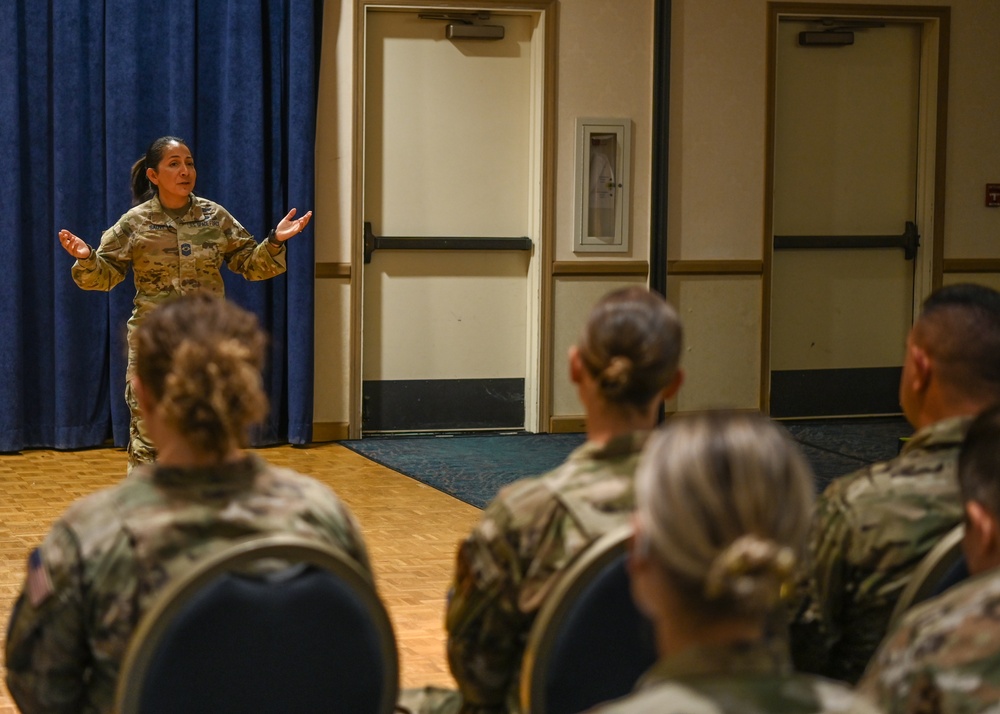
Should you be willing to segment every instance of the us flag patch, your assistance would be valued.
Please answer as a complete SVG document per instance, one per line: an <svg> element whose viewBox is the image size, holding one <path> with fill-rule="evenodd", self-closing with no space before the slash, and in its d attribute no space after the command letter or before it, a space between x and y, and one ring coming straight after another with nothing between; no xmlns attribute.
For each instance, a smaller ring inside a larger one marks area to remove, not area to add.
<svg viewBox="0 0 1000 714"><path fill-rule="evenodd" d="M36 548L30 555L28 561L27 586L27 594L32 606L38 608L53 592L53 585L42 558L40 547Z"/></svg>

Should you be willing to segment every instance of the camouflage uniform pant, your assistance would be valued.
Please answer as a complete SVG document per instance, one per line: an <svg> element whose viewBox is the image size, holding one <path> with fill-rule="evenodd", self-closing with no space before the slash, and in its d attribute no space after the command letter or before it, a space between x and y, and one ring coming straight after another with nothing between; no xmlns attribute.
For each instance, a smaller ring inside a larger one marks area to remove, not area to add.
<svg viewBox="0 0 1000 714"><path fill-rule="evenodd" d="M129 440L127 448L128 456L128 471L140 464L155 462L157 451L142 428L142 418L137 399L134 392L131 379L135 372L134 351L129 350L126 378L125 399L130 411Z"/></svg>

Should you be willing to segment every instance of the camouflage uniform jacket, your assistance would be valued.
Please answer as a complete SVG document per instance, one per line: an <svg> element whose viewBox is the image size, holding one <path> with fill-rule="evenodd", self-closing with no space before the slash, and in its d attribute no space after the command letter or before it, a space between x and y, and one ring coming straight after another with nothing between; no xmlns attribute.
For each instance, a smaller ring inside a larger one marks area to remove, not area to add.
<svg viewBox="0 0 1000 714"><path fill-rule="evenodd" d="M786 651L778 655L773 646L763 642L694 647L677 655L661 658L640 680L633 694L616 701L591 710L591 714L802 714L839 712L861 714L876 714L878 709L854 694L847 685L812 675L793 673Z"/></svg>
<svg viewBox="0 0 1000 714"><path fill-rule="evenodd" d="M866 693L888 713L905 712L997 712L1000 708L1000 570L990 570L954 587L939 597L921 604L905 615L901 623L879 649L860 685Z"/></svg>
<svg viewBox="0 0 1000 714"><path fill-rule="evenodd" d="M71 505L30 558L28 579L12 613L6 644L7 685L23 713L111 712L118 671L131 634L163 585L201 557L217 551L233 541L260 534L296 533L338 546L370 572L366 550L354 518L334 493L316 480L291 471L271 466L254 454L239 462L204 468L137 467L122 483L84 498Z"/></svg>
<svg viewBox="0 0 1000 714"><path fill-rule="evenodd" d="M916 566L939 539L962 520L963 515L956 474L957 454L972 418L956 417L943 420L918 431L894 460L872 465L833 482L818 500L813 521L806 570L800 577L791 630L792 657L797 668L853 683L857 682L886 631L896 601Z"/></svg>
<svg viewBox="0 0 1000 714"><path fill-rule="evenodd" d="M72 269L72 278L83 289L108 291L122 281L131 263L136 290L133 314L128 323L130 333L148 311L167 298L203 288L221 296L225 291L220 270L223 262L234 272L250 280L264 280L284 273L286 268L284 244L272 256L266 240L259 244L227 210L212 201L192 195L188 212L177 221L167 214L156 197L132 208L102 235L100 246L85 259L77 260Z"/></svg>
<svg viewBox="0 0 1000 714"><path fill-rule="evenodd" d="M634 505L634 471L648 432L623 435L602 446L587 442L574 451L561 466L540 477L521 480L502 489L469 536L460 544L446 617L448 659L463 698L462 712L518 712L519 670L528 632L540 607L561 574L580 552L603 534L626 522Z"/></svg>

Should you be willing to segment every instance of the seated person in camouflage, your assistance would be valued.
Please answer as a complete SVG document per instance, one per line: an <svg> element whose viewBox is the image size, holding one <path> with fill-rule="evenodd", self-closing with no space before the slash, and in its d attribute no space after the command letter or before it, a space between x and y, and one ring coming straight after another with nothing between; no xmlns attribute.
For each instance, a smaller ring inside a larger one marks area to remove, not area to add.
<svg viewBox="0 0 1000 714"><path fill-rule="evenodd" d="M163 586L200 558L248 536L290 532L340 547L367 571L371 570L358 526L346 507L328 487L306 476L270 465L258 456L243 451L248 427L264 418L268 406L261 375L266 339L252 314L209 294L191 294L168 302L153 310L136 332L137 371L134 385L152 438L159 449L158 463L136 467L121 484L73 503L29 557L26 583L12 613L6 642L7 686L24 714L60 712L111 713L118 669L135 626Z"/></svg>
<svg viewBox="0 0 1000 714"><path fill-rule="evenodd" d="M906 418L917 431L895 458L833 481L818 501L811 534L809 560L799 577L798 600L792 608L791 641L793 658L797 668L856 683L886 631L893 607L913 571L932 546L963 518L955 471L958 451L972 417L1000 400L1000 293L979 285L955 285L942 288L928 297L907 339L900 388L900 402Z"/></svg>
<svg viewBox="0 0 1000 714"><path fill-rule="evenodd" d="M130 170L133 207L102 235L99 246L94 250L82 239L65 228L58 233L60 245L76 260L71 271L74 281L85 290L108 291L122 281L131 265L136 289L133 313L128 322L128 356L125 397L130 410L129 467L155 460L155 450L142 426L142 418L132 387L135 359L134 330L154 306L168 299L197 290L207 290L221 296L225 293L221 269L223 261L231 271L253 281L269 279L286 272L286 241L303 230L311 219L311 211L295 220L296 208L290 211L264 241L258 243L223 206L193 194L197 175L191 151L182 139L166 135L155 140Z"/></svg>
<svg viewBox="0 0 1000 714"><path fill-rule="evenodd" d="M918 606L906 614L901 623L879 648L859 686L889 713L919 712L966 713L996 711L1000 703L1000 409L994 408L982 414L971 426L959 456L958 477L965 514L965 534L963 549L972 578L951 588L942 595Z"/></svg>
<svg viewBox="0 0 1000 714"><path fill-rule="evenodd" d="M460 692L433 689L404 692L399 703L412 712L518 712L519 669L528 632L541 605L563 571L589 545L605 533L626 522L634 505L633 476L640 452L650 430L656 425L661 402L676 393L682 379L679 363L682 332L676 312L658 295L638 286L606 295L592 310L581 338L569 353L569 372L586 412L587 441L552 472L508 485L487 507L480 522L460 545L446 613L448 660Z"/></svg>
<svg viewBox="0 0 1000 714"><path fill-rule="evenodd" d="M659 659L641 679L631 695L592 710L594 714L704 714L731 712L775 713L876 712L873 706L854 696L846 684L792 671L788 650L776 646L767 636L769 616L778 606L784 584L793 576L795 564L805 545L813 497L813 474L797 447L784 432L762 415L721 411L672 417L649 441L636 472L635 538L629 558L631 589L637 605L653 622Z"/></svg>

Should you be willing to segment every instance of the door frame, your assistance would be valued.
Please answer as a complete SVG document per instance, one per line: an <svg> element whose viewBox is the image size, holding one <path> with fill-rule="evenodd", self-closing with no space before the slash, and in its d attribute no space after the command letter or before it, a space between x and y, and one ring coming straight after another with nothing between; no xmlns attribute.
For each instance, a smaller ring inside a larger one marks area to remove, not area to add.
<svg viewBox="0 0 1000 714"><path fill-rule="evenodd" d="M537 236L531 254L527 276L528 306L525 388L525 430L535 432L547 424L551 408L551 371L548 367L551 353L552 256L554 191L557 0L354 0L354 39L351 238L351 281L349 439L362 437L362 348L364 257L365 155L365 62L367 55L367 19L369 11L404 10L488 11L492 13L516 13L534 17L537 29L531 44L531 143L532 147L530 183L534 188L529 200L533 235Z"/></svg>
<svg viewBox="0 0 1000 714"><path fill-rule="evenodd" d="M937 6L856 5L839 3L768 2L767 55L766 154L764 211L761 364L760 409L767 415L770 411L771 288L773 253L773 216L777 27L780 19L810 19L828 17L866 19L883 19L889 22L905 22L921 25L920 82L918 109L916 220L921 237L920 249L917 254L913 283L915 320L924 298L942 284L942 269L944 248L945 186L949 51L950 45L950 8Z"/></svg>

